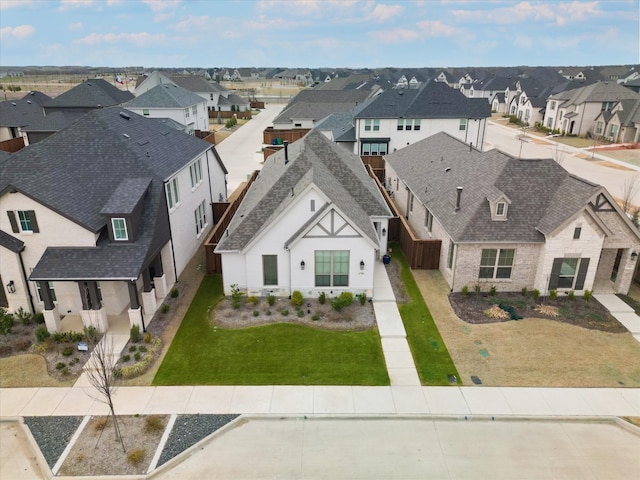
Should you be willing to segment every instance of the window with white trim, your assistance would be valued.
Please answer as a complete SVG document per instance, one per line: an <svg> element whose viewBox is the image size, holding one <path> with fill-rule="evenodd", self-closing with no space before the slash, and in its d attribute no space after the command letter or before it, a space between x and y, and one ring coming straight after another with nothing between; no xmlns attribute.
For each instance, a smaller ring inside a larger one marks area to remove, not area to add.
<svg viewBox="0 0 640 480"><path fill-rule="evenodd" d="M149 109L144 109L142 110L143 116L149 116L150 112L149 114Z"/></svg>
<svg viewBox="0 0 640 480"><path fill-rule="evenodd" d="M55 291L53 287L53 282L49 280L48 284L51 295L52 302L53 301L57 301L57 297ZM44 302L43 301L41 293L40 282L35 282L36 289L38 297L40 302Z"/></svg>
<svg viewBox="0 0 640 480"><path fill-rule="evenodd" d="M365 123L364 130L367 131L379 131L380 129L380 120L378 119L365 119Z"/></svg>
<svg viewBox="0 0 640 480"><path fill-rule="evenodd" d="M111 220L113 232L113 236L114 240L119 241L124 241L128 240L128 234L127 230L126 221L124 218L112 218Z"/></svg>
<svg viewBox="0 0 640 480"><path fill-rule="evenodd" d="M370 155L386 155L388 152L388 143L377 143L363 142L361 148L361 155L365 156Z"/></svg>
<svg viewBox="0 0 640 480"><path fill-rule="evenodd" d="M515 249L484 249L482 250L479 274L479 278L488 279L509 279L511 276L514 260Z"/></svg>
<svg viewBox="0 0 640 480"><path fill-rule="evenodd" d="M466 130L467 126L467 119L460 119L459 126L459 130L462 131Z"/></svg>
<svg viewBox="0 0 640 480"><path fill-rule="evenodd" d="M207 226L206 215L205 204L204 199L199 206L198 206L194 212L196 231L198 237Z"/></svg>
<svg viewBox="0 0 640 480"><path fill-rule="evenodd" d="M198 159L193 163L189 166L191 183L192 189L202 182L202 176L201 159Z"/></svg>
<svg viewBox="0 0 640 480"><path fill-rule="evenodd" d="M277 255L262 255L263 271L263 285L268 286L273 286L278 284L277 257Z"/></svg>
<svg viewBox="0 0 640 480"><path fill-rule="evenodd" d="M193 105L195 106L192 106L192 113L195 117L197 114L197 105Z"/></svg>
<svg viewBox="0 0 640 480"><path fill-rule="evenodd" d="M21 232L33 232L33 228L32 221L29 211L17 211L19 223L20 228Z"/></svg>
<svg viewBox="0 0 640 480"><path fill-rule="evenodd" d="M331 287L348 286L349 282L349 251L315 251L315 287Z"/></svg>
<svg viewBox="0 0 640 480"><path fill-rule="evenodd" d="M174 177L173 179L166 183L166 187L168 206L170 210L176 207L179 203L179 192L178 187L177 178Z"/></svg>
<svg viewBox="0 0 640 480"><path fill-rule="evenodd" d="M428 232L432 233L433 221L433 216L429 210L425 208L425 226Z"/></svg>
<svg viewBox="0 0 640 480"><path fill-rule="evenodd" d="M496 216L504 216L505 214L505 203L503 202L498 202L496 206Z"/></svg>
<svg viewBox="0 0 640 480"><path fill-rule="evenodd" d="M421 127L421 121L420 119L416 119L413 121L414 125L413 126L415 131L419 131Z"/></svg>
<svg viewBox="0 0 640 480"><path fill-rule="evenodd" d="M184 112L185 118L189 118L190 116L190 112L188 107L184 109Z"/></svg>

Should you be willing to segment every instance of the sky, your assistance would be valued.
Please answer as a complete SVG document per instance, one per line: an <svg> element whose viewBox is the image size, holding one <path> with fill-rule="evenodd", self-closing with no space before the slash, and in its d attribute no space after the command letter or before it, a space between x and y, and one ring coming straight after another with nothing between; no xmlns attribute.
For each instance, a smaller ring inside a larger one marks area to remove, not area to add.
<svg viewBox="0 0 640 480"><path fill-rule="evenodd" d="M640 63L640 0L563 1L375 0L0 0L0 66L56 66L77 65L97 67L279 67L298 68L467 67L524 65L579 66Z"/></svg>

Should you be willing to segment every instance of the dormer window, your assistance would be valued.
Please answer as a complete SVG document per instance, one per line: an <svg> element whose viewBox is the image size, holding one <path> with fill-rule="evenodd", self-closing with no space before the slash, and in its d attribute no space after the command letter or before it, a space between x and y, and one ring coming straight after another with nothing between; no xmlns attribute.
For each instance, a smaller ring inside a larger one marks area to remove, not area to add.
<svg viewBox="0 0 640 480"><path fill-rule="evenodd" d="M124 218L112 218L111 221L112 222L113 236L114 240L119 241L128 241L128 234L127 229L126 222Z"/></svg>
<svg viewBox="0 0 640 480"><path fill-rule="evenodd" d="M502 196L497 199L489 201L491 218L494 221L506 221L507 219L508 208L510 203L508 199Z"/></svg>
<svg viewBox="0 0 640 480"><path fill-rule="evenodd" d="M498 216L502 217L505 215L505 211L506 205L504 202L498 202L496 208L496 216Z"/></svg>

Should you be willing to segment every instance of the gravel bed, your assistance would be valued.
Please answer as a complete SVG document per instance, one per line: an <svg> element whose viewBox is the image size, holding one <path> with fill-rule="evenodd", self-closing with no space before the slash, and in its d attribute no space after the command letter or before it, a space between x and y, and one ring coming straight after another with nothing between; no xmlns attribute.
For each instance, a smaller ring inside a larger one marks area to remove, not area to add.
<svg viewBox="0 0 640 480"><path fill-rule="evenodd" d="M236 414L206 415L192 414L194 415L178 415L172 430L164 447L157 465L160 466L214 432L240 416Z"/></svg>
<svg viewBox="0 0 640 480"><path fill-rule="evenodd" d="M38 446L50 468L54 466L67 446L71 438L80 425L83 419L83 416L54 416L50 417L24 417L25 423L29 428Z"/></svg>

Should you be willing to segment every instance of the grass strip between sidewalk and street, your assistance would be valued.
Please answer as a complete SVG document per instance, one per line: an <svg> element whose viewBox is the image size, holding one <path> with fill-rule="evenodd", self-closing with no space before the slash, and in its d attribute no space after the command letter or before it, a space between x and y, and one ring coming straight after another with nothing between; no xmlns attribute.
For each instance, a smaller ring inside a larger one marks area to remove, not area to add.
<svg viewBox="0 0 640 480"><path fill-rule="evenodd" d="M379 335L377 329L357 332L341 332L327 331L299 325L287 324L266 325L239 329L227 329L215 326L210 318L211 311L223 296L222 279L220 275L211 275L204 278L153 381L153 385L390 385Z"/></svg>
<svg viewBox="0 0 640 480"><path fill-rule="evenodd" d="M393 248L394 254L393 261L399 261L401 270L400 274L406 290L411 299L410 303L400 303L398 306L407 335L407 340L409 344L420 380L423 385L450 385L449 376L455 375L456 384L461 384L460 377L452 359L415 281L403 252L400 248Z"/></svg>

